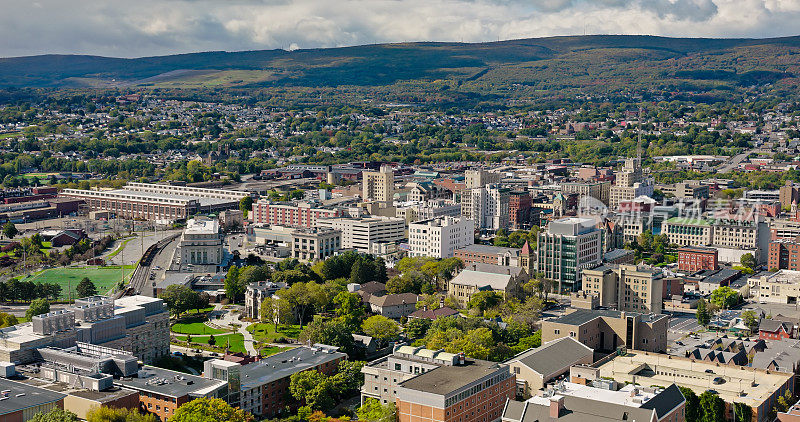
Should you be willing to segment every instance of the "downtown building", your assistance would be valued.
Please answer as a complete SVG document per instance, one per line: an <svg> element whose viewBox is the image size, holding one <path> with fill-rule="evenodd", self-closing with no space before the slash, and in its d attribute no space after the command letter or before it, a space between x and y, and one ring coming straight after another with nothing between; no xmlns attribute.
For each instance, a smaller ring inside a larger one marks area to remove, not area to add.
<svg viewBox="0 0 800 422"><path fill-rule="evenodd" d="M548 224L547 230L539 233L538 240L536 262L536 270L544 275L544 277L554 283L554 287L560 292L581 290L581 270L594 267L602 263L602 231L595 227L594 220L586 218L570 217L553 221Z"/></svg>
<svg viewBox="0 0 800 422"><path fill-rule="evenodd" d="M250 194L246 192L227 190L130 182L121 189L105 190L94 190L64 189L59 195L63 197L82 199L90 212L101 211L107 212L118 218L146 220L181 220L189 218L193 215L219 212L232 209L238 209L240 200Z"/></svg>
<svg viewBox="0 0 800 422"><path fill-rule="evenodd" d="M394 180L394 175L392 167L387 165L382 165L378 171L366 171L362 172L362 200L366 202L379 202L392 203L395 191Z"/></svg>
<svg viewBox="0 0 800 422"><path fill-rule="evenodd" d="M621 171L615 174L615 184L610 187L610 195L609 204L611 209L617 209L620 203L625 201L629 201L642 196L652 197L654 190L654 183L652 179L643 177L641 163L639 158L627 158Z"/></svg>
<svg viewBox="0 0 800 422"><path fill-rule="evenodd" d="M102 296L96 296L76 300L73 306L32 317L31 321L2 329L2 335L0 339L0 361L22 363L30 363L39 360L39 349L47 347L70 347L79 342L116 349L120 349L136 357L144 363L150 363L169 355L169 314L162 299L136 295L114 299Z"/></svg>
<svg viewBox="0 0 800 422"><path fill-rule="evenodd" d="M316 227L321 228L330 228L341 232L341 249L354 249L364 253L371 253L373 244L380 243L396 243L405 238L405 231L406 227L405 220L400 218L386 217L370 217L366 218L325 218L317 220Z"/></svg>
<svg viewBox="0 0 800 422"><path fill-rule="evenodd" d="M595 268L582 270L582 291L588 295L598 298L598 305L623 311L630 311L642 313L661 313L663 309L663 292L664 284L662 271L650 267L633 265L612 265L606 264Z"/></svg>
<svg viewBox="0 0 800 422"><path fill-rule="evenodd" d="M411 223L408 232L409 245L410 249L409 256L414 257L431 257L440 259L453 257L456 250L474 244L474 225L473 221L463 218L443 217L435 219Z"/></svg>
<svg viewBox="0 0 800 422"><path fill-rule="evenodd" d="M676 244L682 247L689 246L709 246L718 250L718 260L722 262L739 263L743 254L751 253L759 264L767 261L769 246L770 230L768 225L757 215L753 215L752 218L740 218L736 216L731 216L720 218L690 218L676 217L666 220L662 226L662 234L667 235L671 244Z"/></svg>
<svg viewBox="0 0 800 422"><path fill-rule="evenodd" d="M310 228L314 227L317 220L323 218L335 218L344 216L345 212L343 209L331 209L314 207L308 203L278 203L263 199L253 203L252 214L252 219L254 224L266 224L297 228Z"/></svg>
<svg viewBox="0 0 800 422"><path fill-rule="evenodd" d="M464 218L474 221L477 230L494 232L500 229L507 229L509 226L509 212L510 190L494 183L486 186L469 189L462 194L461 201L461 213Z"/></svg>

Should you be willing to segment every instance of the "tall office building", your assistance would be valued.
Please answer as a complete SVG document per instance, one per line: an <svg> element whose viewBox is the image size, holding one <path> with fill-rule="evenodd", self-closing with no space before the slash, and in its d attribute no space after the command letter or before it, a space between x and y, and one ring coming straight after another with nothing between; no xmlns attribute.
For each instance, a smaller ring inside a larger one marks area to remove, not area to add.
<svg viewBox="0 0 800 422"><path fill-rule="evenodd" d="M474 222L463 218L443 217L409 224L409 238L410 256L417 257L449 258L454 256L454 251L474 243Z"/></svg>
<svg viewBox="0 0 800 422"><path fill-rule="evenodd" d="M614 308L621 311L630 311L644 313L661 313L663 309L663 274L660 270L645 266L629 265L604 265L591 269L583 269L582 274L583 291L591 295L598 297L600 306Z"/></svg>
<svg viewBox="0 0 800 422"><path fill-rule="evenodd" d="M473 170L465 170L465 184L466 189L472 189L482 187L491 184L495 184L500 182L501 177L500 173L492 172L481 169L477 169Z"/></svg>
<svg viewBox="0 0 800 422"><path fill-rule="evenodd" d="M462 206L461 208L462 216L475 222L476 229L484 231L495 231L502 228L505 229L509 227L509 213L510 189L503 188L496 184L490 184L485 186L471 189L466 191L462 196Z"/></svg>
<svg viewBox="0 0 800 422"><path fill-rule="evenodd" d="M404 238L406 226L404 220L400 218L384 217L374 217L370 218L339 218L321 219L317 220L316 225L319 228L330 228L341 232L341 243L340 248L345 249L355 249L364 253L370 253L372 244L378 242L396 243Z"/></svg>
<svg viewBox="0 0 800 422"><path fill-rule="evenodd" d="M602 231L595 227L595 221L588 218L569 217L553 221L548 226L547 231L540 233L538 237L537 271L544 274L545 278L553 282L557 287L557 291L578 291L581 287L581 270L594 267L602 262Z"/></svg>
<svg viewBox="0 0 800 422"><path fill-rule="evenodd" d="M641 165L641 158L627 158L621 171L615 174L616 179L615 185L610 187L610 197L609 204L612 209L616 209L619 206L620 202L629 201L641 196L645 196L652 197L654 190L654 183L652 179L643 177Z"/></svg>
<svg viewBox="0 0 800 422"><path fill-rule="evenodd" d="M393 169L387 165L383 165L378 172L370 172L366 171L362 173L363 181L362 199L365 201L392 202L394 194L394 176Z"/></svg>

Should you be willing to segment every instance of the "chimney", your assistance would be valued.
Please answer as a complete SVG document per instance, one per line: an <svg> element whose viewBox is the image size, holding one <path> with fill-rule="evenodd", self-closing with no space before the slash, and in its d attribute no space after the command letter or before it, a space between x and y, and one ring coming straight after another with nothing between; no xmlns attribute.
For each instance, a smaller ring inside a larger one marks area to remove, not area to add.
<svg viewBox="0 0 800 422"><path fill-rule="evenodd" d="M549 417L553 419L559 419L560 412L563 408L564 404L564 396L554 396L550 398Z"/></svg>

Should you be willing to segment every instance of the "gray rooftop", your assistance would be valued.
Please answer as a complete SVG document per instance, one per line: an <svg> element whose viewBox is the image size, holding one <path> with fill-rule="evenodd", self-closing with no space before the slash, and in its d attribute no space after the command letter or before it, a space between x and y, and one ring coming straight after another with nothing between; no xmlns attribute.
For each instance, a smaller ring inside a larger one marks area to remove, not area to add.
<svg viewBox="0 0 800 422"><path fill-rule="evenodd" d="M560 339L555 340L545 343L541 347L527 351L513 358L508 362L517 361L544 376L549 376L570 367L578 362L588 355L591 359L594 350L570 337L565 337Z"/></svg>
<svg viewBox="0 0 800 422"><path fill-rule="evenodd" d="M512 255L519 255L521 249L517 248L501 247L488 245L478 244L472 244L465 247L458 249L460 250L473 253L488 254L499 254L497 255L508 253Z"/></svg>
<svg viewBox="0 0 800 422"><path fill-rule="evenodd" d="M338 359L348 357L345 353L334 351L338 348L330 346L320 346L316 345L312 347L303 346L273 355L256 362L244 365L241 371L241 381L243 389L249 389L288 377L295 373Z"/></svg>
<svg viewBox="0 0 800 422"><path fill-rule="evenodd" d="M146 391L172 397L179 397L188 396L200 390L204 390L226 384L222 381L207 379L202 377L150 366L145 366L140 372L140 377L136 378L123 378L114 380L115 384L131 389L139 391Z"/></svg>
<svg viewBox="0 0 800 422"><path fill-rule="evenodd" d="M443 395L447 395L459 389L477 381L498 371L508 371L507 366L494 362L474 359L466 360L465 365L441 366L398 384L402 387L413 390Z"/></svg>
<svg viewBox="0 0 800 422"><path fill-rule="evenodd" d="M603 309L592 310L584 309L579 309L575 311L552 320L551 322L563 324L579 326L600 317L620 318L622 316L623 312L617 310ZM653 314L644 314L632 312L625 312L625 316L640 316L643 322L651 322L656 321L662 318L669 318L665 315Z"/></svg>
<svg viewBox="0 0 800 422"><path fill-rule="evenodd" d="M0 415L4 415L25 409L50 403L56 402L63 399L66 395L61 393L6 379L0 377L0 390L10 390L8 399L0 400Z"/></svg>

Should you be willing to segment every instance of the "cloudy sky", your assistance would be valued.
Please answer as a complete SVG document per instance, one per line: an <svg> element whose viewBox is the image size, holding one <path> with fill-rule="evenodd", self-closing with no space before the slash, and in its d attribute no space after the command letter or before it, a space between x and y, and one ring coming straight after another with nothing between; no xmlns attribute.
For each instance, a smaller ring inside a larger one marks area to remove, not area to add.
<svg viewBox="0 0 800 422"><path fill-rule="evenodd" d="M87 54L123 57L134 57L215 50L288 49L341 46L383 42L422 41L459 41L470 42L558 35L591 34L646 34L671 36L720 37L766 37L800 35L800 0L0 0L0 57L54 53Z"/></svg>

